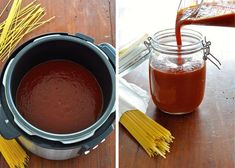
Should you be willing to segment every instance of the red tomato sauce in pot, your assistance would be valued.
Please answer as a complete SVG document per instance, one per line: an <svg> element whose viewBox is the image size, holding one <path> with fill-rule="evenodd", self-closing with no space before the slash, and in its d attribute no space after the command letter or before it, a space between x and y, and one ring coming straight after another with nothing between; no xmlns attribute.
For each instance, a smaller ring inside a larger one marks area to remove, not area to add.
<svg viewBox="0 0 235 168"><path fill-rule="evenodd" d="M103 104L103 97L101 89L97 81L91 72L82 66L72 61L60 60L53 60L38 65L32 68L22 79L18 87L16 95L16 103L18 110L27 121L36 127L47 132L63 134L76 132L84 129L96 122L101 113Z"/></svg>

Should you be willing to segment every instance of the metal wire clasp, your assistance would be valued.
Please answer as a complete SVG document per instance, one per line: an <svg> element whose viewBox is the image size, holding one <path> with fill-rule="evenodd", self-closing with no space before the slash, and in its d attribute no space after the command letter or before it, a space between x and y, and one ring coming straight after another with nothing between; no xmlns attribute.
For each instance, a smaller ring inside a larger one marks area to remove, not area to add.
<svg viewBox="0 0 235 168"><path fill-rule="evenodd" d="M206 62L207 59L211 62L220 70L221 63L220 62L217 58L210 53L210 47L211 43L210 41L206 41L206 37L205 36L205 41L202 41L203 49L203 60L205 60ZM209 57L207 56L211 56L215 61L214 61Z"/></svg>
<svg viewBox="0 0 235 168"><path fill-rule="evenodd" d="M152 41L152 37L148 37L147 40L144 41L144 44L148 50L149 51L148 54L150 53L152 48L153 48L151 41Z"/></svg>

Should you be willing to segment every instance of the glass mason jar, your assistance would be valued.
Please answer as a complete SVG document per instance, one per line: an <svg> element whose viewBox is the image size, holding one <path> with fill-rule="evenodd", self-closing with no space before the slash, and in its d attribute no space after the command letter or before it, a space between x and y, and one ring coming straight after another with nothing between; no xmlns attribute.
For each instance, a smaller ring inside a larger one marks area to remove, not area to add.
<svg viewBox="0 0 235 168"><path fill-rule="evenodd" d="M171 114L183 114L192 112L199 106L203 99L205 89L206 71L206 64L204 50L203 40L203 36L199 32L188 29L182 29L182 46L177 46L176 41L175 33L175 29L168 29L161 31L157 32L150 41L152 50L150 54L149 69L150 88L151 94L153 101L158 108L162 111Z"/></svg>

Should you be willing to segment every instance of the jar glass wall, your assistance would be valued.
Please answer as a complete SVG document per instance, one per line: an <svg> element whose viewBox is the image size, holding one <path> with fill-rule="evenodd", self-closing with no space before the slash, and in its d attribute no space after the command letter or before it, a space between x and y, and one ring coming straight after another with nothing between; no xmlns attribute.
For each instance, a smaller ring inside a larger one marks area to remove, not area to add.
<svg viewBox="0 0 235 168"><path fill-rule="evenodd" d="M192 30L186 29L182 29L182 46L177 46L176 42L175 33L174 29L168 29L159 32L154 35L152 42L152 47L156 50L152 50L149 63L149 67L150 89L152 98L154 103L161 111L172 114L183 114L192 112L199 106L202 101L204 95L206 75L206 64L203 58L203 47L202 43L203 39L200 33Z"/></svg>

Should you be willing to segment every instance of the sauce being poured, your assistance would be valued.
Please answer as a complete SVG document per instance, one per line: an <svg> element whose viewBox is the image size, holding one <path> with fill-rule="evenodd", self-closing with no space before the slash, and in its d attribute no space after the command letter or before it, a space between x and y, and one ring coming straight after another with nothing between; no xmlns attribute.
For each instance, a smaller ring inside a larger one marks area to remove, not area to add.
<svg viewBox="0 0 235 168"><path fill-rule="evenodd" d="M202 3L202 6L198 5L185 8L182 9L178 11L176 19L176 24L175 28L176 36L176 40L178 45L182 45L181 34L180 30L182 26L193 24L196 25L220 26L233 27L235 27L235 1L220 3L215 2L207 3Z"/></svg>
<svg viewBox="0 0 235 168"><path fill-rule="evenodd" d="M93 75L84 67L72 61L60 60L55 60L53 61L49 61L38 65L31 69L22 79L18 87L16 95L16 101L17 107L22 116L30 123L40 129L48 132L61 134L77 132L86 128L95 123L101 112L103 104L103 98L100 86Z"/></svg>
<svg viewBox="0 0 235 168"><path fill-rule="evenodd" d="M206 71L206 67L204 62L202 59L196 64L188 59L183 58L181 50L184 45L182 39L181 28L186 25L194 24L199 25L205 25L222 26L235 27L235 3L233 0L232 2L220 3L210 2L212 3L202 3L202 5L198 5L189 7L182 9L177 13L175 29L175 33L178 50L176 54L177 59L175 63L173 68L167 68L166 64L167 62L162 65L158 63L164 59L160 60L156 63L150 63L149 71L150 77L150 86L152 98L157 107L166 112L181 114L184 113L191 112L200 105L203 98L205 87ZM184 68L187 63L189 63L189 68ZM191 58L193 60L193 54Z"/></svg>

